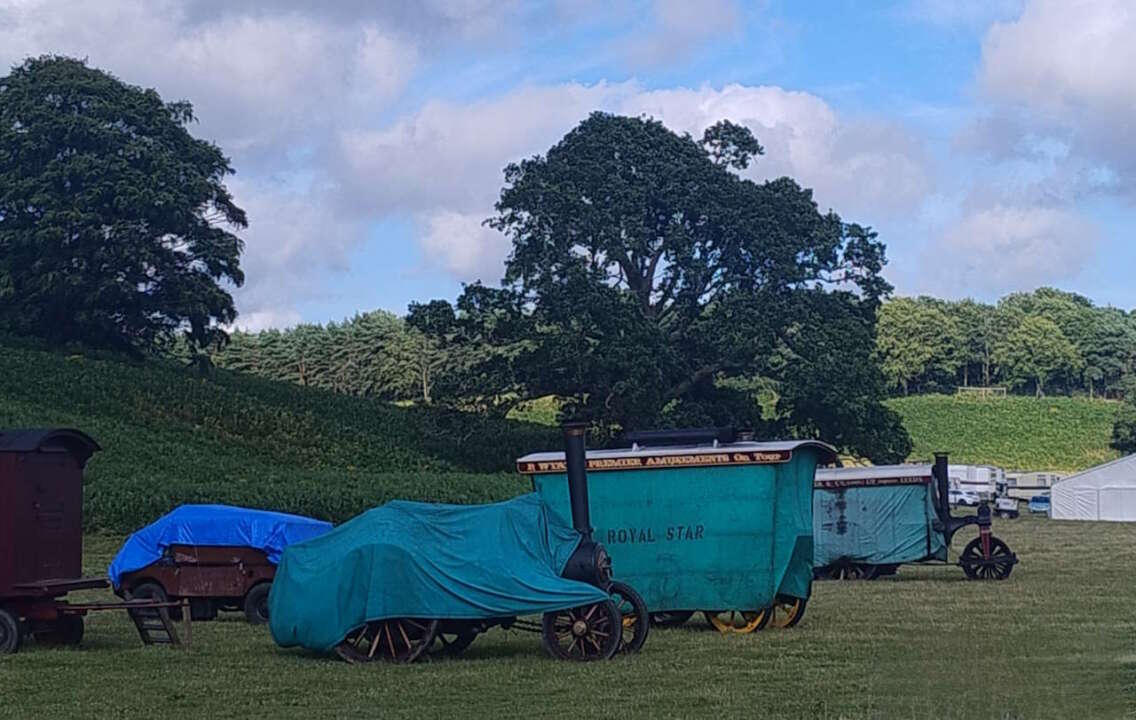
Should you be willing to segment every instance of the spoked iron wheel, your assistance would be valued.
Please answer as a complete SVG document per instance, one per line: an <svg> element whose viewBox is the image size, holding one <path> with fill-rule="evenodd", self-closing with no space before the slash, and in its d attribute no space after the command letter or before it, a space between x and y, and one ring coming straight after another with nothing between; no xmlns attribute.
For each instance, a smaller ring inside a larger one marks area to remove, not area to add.
<svg viewBox="0 0 1136 720"><path fill-rule="evenodd" d="M759 611L705 611L704 616L711 626L724 634L747 634L763 629L769 621L771 614L770 609L763 609Z"/></svg>
<svg viewBox="0 0 1136 720"><path fill-rule="evenodd" d="M840 580L872 580L877 577L879 569L877 566L857 563L844 563L832 567L828 574L831 579Z"/></svg>
<svg viewBox="0 0 1136 720"><path fill-rule="evenodd" d="M463 652L477 637L477 631L468 627L440 627L429 650L429 654L433 657L454 657Z"/></svg>
<svg viewBox="0 0 1136 720"><path fill-rule="evenodd" d="M396 618L369 622L351 632L335 649L340 657L350 663L360 663L378 661L405 663L413 662L422 656L431 646L437 633L439 622L435 620Z"/></svg>
<svg viewBox="0 0 1136 720"><path fill-rule="evenodd" d="M646 605L641 596L630 586L620 582L613 582L609 592L620 613L622 630L619 651L627 653L634 653L639 651L645 642L648 632L650 623Z"/></svg>
<svg viewBox="0 0 1136 720"><path fill-rule="evenodd" d="M544 614L542 621L542 641L548 653L558 659L582 661L591 661L611 658L619 648L622 635L622 621L619 610L612 600L592 604Z"/></svg>
<svg viewBox="0 0 1136 720"><path fill-rule="evenodd" d="M808 599L788 596L778 596L774 604L769 610L770 616L768 623L770 627L782 629L795 627L804 615Z"/></svg>
<svg viewBox="0 0 1136 720"><path fill-rule="evenodd" d="M663 628L677 627L685 623L694 615L694 611L666 611L651 613L650 617L652 625Z"/></svg>
<svg viewBox="0 0 1136 720"><path fill-rule="evenodd" d="M969 579L988 580L1004 580L1011 574L1015 559L1006 543L992 535L989 539L990 549L990 562L986 561L983 556L981 537L975 538L967 544L960 556L958 562Z"/></svg>

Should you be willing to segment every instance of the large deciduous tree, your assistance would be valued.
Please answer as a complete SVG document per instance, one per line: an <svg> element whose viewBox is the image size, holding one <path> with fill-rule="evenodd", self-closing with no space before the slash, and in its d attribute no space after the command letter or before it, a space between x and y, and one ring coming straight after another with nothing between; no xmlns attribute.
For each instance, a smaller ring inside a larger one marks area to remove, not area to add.
<svg viewBox="0 0 1136 720"><path fill-rule="evenodd" d="M247 226L245 213L234 202L222 180L234 170L216 145L195 138L186 130L194 115L188 102L164 102L155 91L134 87L72 58L44 57L26 61L0 80L0 328L17 333L141 352L157 349L183 328L194 345L205 347L225 337L218 325L232 322L237 314L227 286L244 282L239 263L243 243L233 230Z"/></svg>
<svg viewBox="0 0 1136 720"><path fill-rule="evenodd" d="M877 345L882 372L891 384L902 389L904 395L908 394L912 382L919 378L938 376L950 381L965 359L966 341L958 323L934 301L926 298L897 298L886 303L880 308Z"/></svg>
<svg viewBox="0 0 1136 720"><path fill-rule="evenodd" d="M1042 397L1047 382L1055 375L1062 372L1075 375L1083 366L1083 361L1075 346L1065 335L1056 323L1044 317L1027 314L1005 338L997 349L998 361L1014 384L1019 385L1033 383L1037 397Z"/></svg>
<svg viewBox="0 0 1136 720"><path fill-rule="evenodd" d="M869 229L843 222L834 212L820 212L810 192L787 177L759 184L737 175L762 149L745 127L722 123L709 129L701 141L673 133L657 121L595 113L544 154L508 166L492 225L513 242L501 288L470 285L461 296L449 335L454 342L485 343L499 349L471 367L471 374L509 391L516 401L551 394L567 399L567 413L628 428L656 424L696 407L708 420L745 422L769 433L791 431L829 437L839 432L851 449L879 460L900 460L911 445L896 416L880 404L884 381L872 359L876 308L891 288L881 276L885 249ZM735 377L764 378L782 386L775 418L761 417L756 402L743 402L722 381ZM855 330L840 336L829 325ZM868 431L895 435L885 441Z"/></svg>

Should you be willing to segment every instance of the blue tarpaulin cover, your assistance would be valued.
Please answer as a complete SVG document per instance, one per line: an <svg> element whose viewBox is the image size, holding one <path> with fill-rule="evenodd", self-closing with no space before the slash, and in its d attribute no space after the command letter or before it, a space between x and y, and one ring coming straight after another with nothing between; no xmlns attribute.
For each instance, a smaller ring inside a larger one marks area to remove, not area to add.
<svg viewBox="0 0 1136 720"><path fill-rule="evenodd" d="M350 631L369 621L399 617L431 619L487 619L544 613L608 599L605 593L592 585L559 577L581 538L573 528L557 522L536 494L529 494L491 505L465 506L395 501L369 511L315 539L287 547L278 566L269 601L270 630L277 644L326 651L341 642Z"/></svg>
<svg viewBox="0 0 1136 720"><path fill-rule="evenodd" d="M131 535L117 554L108 568L108 576L115 588L120 588L122 575L142 568L160 559L170 545L225 546L251 547L264 551L270 562L278 563L282 552L289 544L310 539L333 529L330 523L305 517L272 511L258 510L222 505L183 505Z"/></svg>

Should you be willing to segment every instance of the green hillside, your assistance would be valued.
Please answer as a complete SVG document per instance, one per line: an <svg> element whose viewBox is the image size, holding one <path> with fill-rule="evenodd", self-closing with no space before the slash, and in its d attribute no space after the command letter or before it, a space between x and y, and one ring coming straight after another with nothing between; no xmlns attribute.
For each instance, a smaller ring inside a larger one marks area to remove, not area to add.
<svg viewBox="0 0 1136 720"><path fill-rule="evenodd" d="M928 395L893 399L888 404L899 413L914 442L913 459L928 459L936 451L948 451L953 462L993 464L1009 469L1075 471L1115 458L1118 454L1108 447L1116 411L1116 402L1073 397L976 399L939 395Z"/></svg>
<svg viewBox="0 0 1136 720"><path fill-rule="evenodd" d="M0 344L0 427L70 426L89 432L105 448L88 465L85 520L88 527L128 531L183 502L222 502L300 512L339 522L392 497L468 503L503 499L524 490L527 484L511 471L513 459L531 450L554 447L559 442L556 430L522 422L496 420L428 408L406 408L217 370L205 380L179 367L154 363L136 364L42 351Z"/></svg>
<svg viewBox="0 0 1136 720"><path fill-rule="evenodd" d="M8 342L0 345L0 427L72 426L92 434L105 449L92 460L87 476L85 520L89 528L128 531L183 502L218 502L279 509L340 521L392 497L465 503L493 501L525 491L527 483L511 472L513 459L524 453L560 444L556 429L545 424L555 415L553 406L529 408L526 417L539 422L494 419L425 407L404 407L222 371L203 378L177 366L153 362L135 363L55 353ZM944 396L924 396L891 400L915 441L914 459L924 459L944 448L959 462L995 463L1006 468L1076 470L1116 457L1108 446L1116 404L1079 398L971 400Z"/></svg>

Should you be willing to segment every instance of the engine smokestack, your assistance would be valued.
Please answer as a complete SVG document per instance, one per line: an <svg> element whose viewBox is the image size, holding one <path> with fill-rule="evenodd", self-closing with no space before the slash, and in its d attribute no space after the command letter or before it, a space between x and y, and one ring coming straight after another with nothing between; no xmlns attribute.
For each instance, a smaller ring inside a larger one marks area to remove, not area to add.
<svg viewBox="0 0 1136 720"><path fill-rule="evenodd" d="M573 422L563 424L565 447L566 470L570 499L570 504L573 527L587 539L591 539L593 531L590 521L586 466L586 435L588 424L583 422Z"/></svg>
<svg viewBox="0 0 1136 720"><path fill-rule="evenodd" d="M948 458L947 454L939 452L934 454L933 477L936 484L937 506L938 514L945 526L949 525L951 515L949 497Z"/></svg>

